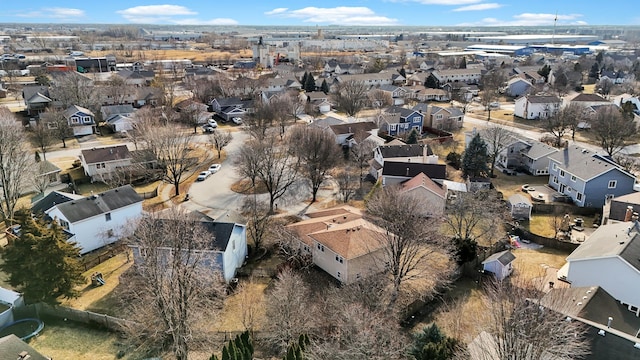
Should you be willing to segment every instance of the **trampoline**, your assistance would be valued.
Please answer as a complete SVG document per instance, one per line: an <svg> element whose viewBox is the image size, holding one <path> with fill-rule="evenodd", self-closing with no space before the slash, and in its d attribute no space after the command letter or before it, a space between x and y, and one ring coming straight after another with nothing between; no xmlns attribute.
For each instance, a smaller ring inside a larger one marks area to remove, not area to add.
<svg viewBox="0 0 640 360"><path fill-rule="evenodd" d="M21 340L26 341L40 333L44 327L44 324L41 320L33 318L28 318L26 319L22 319L11 323L0 329L0 338L8 335L13 334L20 338Z"/></svg>

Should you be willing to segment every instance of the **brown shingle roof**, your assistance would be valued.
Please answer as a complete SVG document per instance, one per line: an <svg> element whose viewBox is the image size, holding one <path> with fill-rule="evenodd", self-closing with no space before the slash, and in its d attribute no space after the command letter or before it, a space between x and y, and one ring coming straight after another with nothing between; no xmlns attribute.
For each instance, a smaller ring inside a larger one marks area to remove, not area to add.
<svg viewBox="0 0 640 360"><path fill-rule="evenodd" d="M363 219L355 220L340 224L332 225L327 229L309 234L312 239L325 246L337 254L347 259L353 259L373 252L383 247L383 242L384 230Z"/></svg>
<svg viewBox="0 0 640 360"><path fill-rule="evenodd" d="M440 197L444 198L445 194L445 190L439 187L436 183L423 173L420 173L411 179L406 181L402 185L403 191L408 191L415 188L422 186L431 191Z"/></svg>
<svg viewBox="0 0 640 360"><path fill-rule="evenodd" d="M117 160L128 159L132 157L126 145L118 145L116 146L87 149L80 151L87 164L90 164Z"/></svg>

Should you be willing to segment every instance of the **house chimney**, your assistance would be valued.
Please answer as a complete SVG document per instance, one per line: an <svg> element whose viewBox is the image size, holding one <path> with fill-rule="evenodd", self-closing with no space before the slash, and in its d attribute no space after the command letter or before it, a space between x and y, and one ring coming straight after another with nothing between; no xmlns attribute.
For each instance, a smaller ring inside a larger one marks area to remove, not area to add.
<svg viewBox="0 0 640 360"><path fill-rule="evenodd" d="M406 176L408 177L409 176L409 172L410 170L407 166L406 171Z"/></svg>
<svg viewBox="0 0 640 360"><path fill-rule="evenodd" d="M424 163L428 162L426 161L428 153L428 147L425 143L423 146L423 163Z"/></svg>
<svg viewBox="0 0 640 360"><path fill-rule="evenodd" d="M627 206L624 218L624 222L628 222L632 220L633 214L633 206Z"/></svg>

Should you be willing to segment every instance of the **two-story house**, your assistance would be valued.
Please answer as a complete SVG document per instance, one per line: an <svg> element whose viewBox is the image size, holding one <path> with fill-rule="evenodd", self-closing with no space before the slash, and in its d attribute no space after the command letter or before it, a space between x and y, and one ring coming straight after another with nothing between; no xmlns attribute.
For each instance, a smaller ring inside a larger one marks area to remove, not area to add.
<svg viewBox="0 0 640 360"><path fill-rule="evenodd" d="M50 96L48 87L41 85L25 85L22 91L22 95L26 106L27 114L30 116L39 116L39 114L45 111L49 105L53 101Z"/></svg>
<svg viewBox="0 0 640 360"><path fill-rule="evenodd" d="M63 115L72 129L73 131L73 135L75 136L92 135L95 131L96 123L95 118L95 114L90 110L76 105L72 105L63 112Z"/></svg>
<svg viewBox="0 0 640 360"><path fill-rule="evenodd" d="M435 156L431 148L426 144L406 144L402 143L392 144L390 143L378 146L374 150L374 157L369 164L371 164L370 173L376 180L381 176L383 166L385 161L405 162L424 163L433 163L434 161L433 157Z"/></svg>
<svg viewBox="0 0 640 360"><path fill-rule="evenodd" d="M463 128L464 113L459 108L449 107L429 106L424 116L424 126L440 130L453 130Z"/></svg>
<svg viewBox="0 0 640 360"><path fill-rule="evenodd" d="M546 119L555 115L560 109L562 102L562 100L556 96L542 95L526 95L515 99L514 115L521 118L528 119Z"/></svg>
<svg viewBox="0 0 640 360"><path fill-rule="evenodd" d="M605 157L574 145L566 148L550 156L549 175L548 184L560 193L569 196L579 207L602 207L605 203L605 198L625 195L634 192L635 177L612 161Z"/></svg>
<svg viewBox="0 0 640 360"><path fill-rule="evenodd" d="M393 106L385 110L385 115L382 119L386 128L387 133L392 136L403 134L406 134L415 129L419 135L422 133L423 124L424 118L423 114L415 110L402 107Z"/></svg>
<svg viewBox="0 0 640 360"><path fill-rule="evenodd" d="M230 121L234 117L242 117L246 116L248 112L246 108L247 103L239 98L237 97L229 97L227 98L219 98L213 99L210 103L212 110L225 120Z"/></svg>
<svg viewBox="0 0 640 360"><path fill-rule="evenodd" d="M391 98L392 102L391 102L393 106L403 105L405 96L407 92L404 88L394 85L388 84L390 85L382 85L376 89L372 89L372 91L380 90ZM375 106L379 106L381 104L372 104Z"/></svg>
<svg viewBox="0 0 640 360"><path fill-rule="evenodd" d="M411 194L412 197L420 200L419 215L427 218L443 216L446 202L446 189L441 187L422 172L411 179L406 181L401 184L402 189L401 192Z"/></svg>
<svg viewBox="0 0 640 360"><path fill-rule="evenodd" d="M248 251L246 236L246 226L235 223L204 221L199 222L204 227L206 235L211 237L206 247L196 250L201 258L201 265L214 270L220 273L225 282L229 283L236 275L237 269L241 267L245 261ZM146 257L153 253L161 254L165 258L172 252L172 247L161 247L151 251L135 241L135 232L133 237L133 242L130 246L132 250L135 263L143 263ZM174 227L177 220L157 219L156 226L161 229L164 227L169 228Z"/></svg>
<svg viewBox="0 0 640 360"><path fill-rule="evenodd" d="M356 136L363 140L367 138L377 138L378 126L373 122L368 121L364 122L346 123L331 125L327 126L335 137L337 144L346 147L351 147L356 140ZM317 127L320 124L316 124Z"/></svg>
<svg viewBox="0 0 640 360"><path fill-rule="evenodd" d="M381 182L383 186L388 186L402 183L413 178L421 173L425 174L426 176L435 181L440 181L446 179L446 165L438 163L437 157L429 157L432 161L425 163L404 162L396 161L385 161L381 173Z"/></svg>
<svg viewBox="0 0 640 360"><path fill-rule="evenodd" d="M106 179L110 179L119 169L126 168L132 164L132 156L126 145L117 145L113 146L87 149L82 149L80 157L80 161L86 175L90 177L92 181L102 181Z"/></svg>
<svg viewBox="0 0 640 360"><path fill-rule="evenodd" d="M44 211L45 215L57 221L65 231L73 236L68 240L77 243L80 248L80 253L84 254L117 241L126 231L126 226L139 217L142 213L142 203L143 199L130 185L126 185L80 199L76 199L57 204Z"/></svg>
<svg viewBox="0 0 640 360"><path fill-rule="evenodd" d="M504 90L506 94L512 97L518 97L529 93L533 89L533 84L529 81L518 76L508 79Z"/></svg>

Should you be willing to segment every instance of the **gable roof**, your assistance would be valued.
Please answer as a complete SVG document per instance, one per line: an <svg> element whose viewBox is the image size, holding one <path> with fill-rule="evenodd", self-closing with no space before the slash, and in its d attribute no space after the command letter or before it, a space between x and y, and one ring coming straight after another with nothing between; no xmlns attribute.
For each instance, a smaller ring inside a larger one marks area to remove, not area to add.
<svg viewBox="0 0 640 360"><path fill-rule="evenodd" d="M415 110L402 107L394 106L387 108L386 112L391 114L398 113L399 113L401 118L407 118L411 116L411 115L415 113L421 115L423 115L422 114Z"/></svg>
<svg viewBox="0 0 640 360"><path fill-rule="evenodd" d="M82 113L95 117L95 114L90 110L80 106L76 105L72 105L65 110L63 114L64 114L65 118L69 118L75 114L79 112Z"/></svg>
<svg viewBox="0 0 640 360"><path fill-rule="evenodd" d="M236 225L235 223L219 222L202 222L202 224L206 230L210 233L214 235L214 237L210 245L210 250L224 251L227 247L229 241L231 237L233 231Z"/></svg>
<svg viewBox="0 0 640 360"><path fill-rule="evenodd" d="M131 157L131 153L126 145L116 145L114 146L104 147L100 148L84 149L81 152L82 156L87 164L91 164L117 160L130 159Z"/></svg>
<svg viewBox="0 0 640 360"><path fill-rule="evenodd" d="M531 206L533 206L532 205L531 201L524 196L520 194L513 194L508 198L508 202L512 205L523 203L528 205Z"/></svg>
<svg viewBox="0 0 640 360"><path fill-rule="evenodd" d="M309 246L313 246L313 239L308 235L317 232L335 225L353 221L357 219L361 219L363 215L361 210L348 206L341 206L305 214L310 218L291 224L287 225L287 227L295 232L302 242Z"/></svg>
<svg viewBox="0 0 640 360"><path fill-rule="evenodd" d="M530 158L536 160L554 153L560 150L542 142L534 140L530 140L528 141L531 146L526 152L525 155Z"/></svg>
<svg viewBox="0 0 640 360"><path fill-rule="evenodd" d="M428 156L433 154L431 147L427 144L405 144L395 145L390 143L388 144L382 145L377 148L383 158L411 157L424 156L425 147Z"/></svg>
<svg viewBox="0 0 640 360"><path fill-rule="evenodd" d="M78 200L69 201L55 206L65 217L71 223L73 223L128 206L143 201L143 198L129 185L125 185L120 187L103 192L96 195L92 195Z"/></svg>
<svg viewBox="0 0 640 360"><path fill-rule="evenodd" d="M100 110L102 115L103 119L107 119L113 115L122 114L131 114L135 111L131 104L122 104L120 105L103 105Z"/></svg>
<svg viewBox="0 0 640 360"><path fill-rule="evenodd" d="M440 197L444 199L446 191L442 188L436 184L436 183L423 173L421 173L403 183L402 184L402 191L406 192L419 187L422 187L430 191Z"/></svg>
<svg viewBox="0 0 640 360"><path fill-rule="evenodd" d="M403 162L385 161L383 166L382 175L385 176L392 176L412 178L421 173L423 173L432 179L444 179L446 176L446 165L442 164L415 163L409 162Z"/></svg>
<svg viewBox="0 0 640 360"><path fill-rule="evenodd" d="M591 94L581 93L577 95L572 99L571 98L571 102L610 102L596 94Z"/></svg>
<svg viewBox="0 0 640 360"><path fill-rule="evenodd" d="M377 129L377 125L373 122L368 121L364 122L348 123L344 124L330 125L329 127L335 135L353 134L359 131L363 131L368 132L372 130Z"/></svg>
<svg viewBox="0 0 640 360"><path fill-rule="evenodd" d="M496 261L500 262L503 266L505 266L512 262L514 259L515 261L515 256L509 250L506 250L501 252L492 255L486 258L482 263L484 266L484 264Z"/></svg>
<svg viewBox="0 0 640 360"><path fill-rule="evenodd" d="M611 223L599 227L577 248L567 257L567 262L594 258L602 258L619 256L630 264L631 266L640 271L640 223L636 222L629 222Z"/></svg>
<svg viewBox="0 0 640 360"><path fill-rule="evenodd" d="M48 360L49 358L45 357L35 349L25 342L13 334L11 334L0 338L0 358L8 360L22 359L21 354L25 353L29 357L23 359L36 360Z"/></svg>
<svg viewBox="0 0 640 360"><path fill-rule="evenodd" d="M573 145L568 147L549 156L549 159L559 163L560 168L585 181L589 180L613 169L617 169L621 172L633 177L614 163L605 159L589 150L584 149L578 146Z"/></svg>
<svg viewBox="0 0 640 360"><path fill-rule="evenodd" d="M38 201L33 205L31 210L33 214L43 213L52 208L53 206L74 200L82 199L83 197L79 195L61 192L57 191L53 191Z"/></svg>
<svg viewBox="0 0 640 360"><path fill-rule="evenodd" d="M348 260L356 258L373 252L383 247L382 237L386 234L384 230L364 219L361 218L346 222L329 226L325 229L307 235L317 242L327 247L337 254Z"/></svg>

